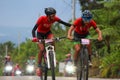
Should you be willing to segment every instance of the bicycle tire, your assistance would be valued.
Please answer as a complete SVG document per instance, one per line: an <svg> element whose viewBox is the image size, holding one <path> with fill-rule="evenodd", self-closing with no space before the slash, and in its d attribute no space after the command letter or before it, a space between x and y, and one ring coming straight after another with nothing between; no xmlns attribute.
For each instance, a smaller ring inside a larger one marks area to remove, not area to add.
<svg viewBox="0 0 120 80"><path fill-rule="evenodd" d="M79 53L79 55L77 59L78 59L77 62L77 67L76 72L77 80L81 80L82 71L82 67L81 58L81 52L80 54L81 50Z"/></svg>
<svg viewBox="0 0 120 80"><path fill-rule="evenodd" d="M47 61L46 63L47 60L45 59L47 59L45 54L47 53L44 53L43 56L44 57L44 61L42 69L42 75L40 79L43 80L47 80L48 72Z"/></svg>
<svg viewBox="0 0 120 80"><path fill-rule="evenodd" d="M44 75L44 80L47 80L47 77L48 69L45 63Z"/></svg>
<svg viewBox="0 0 120 80"><path fill-rule="evenodd" d="M88 68L89 70L88 65L88 49L87 48L83 48L82 51L82 56L81 54L82 62L82 67L81 72L82 70L81 74L82 73L80 76L80 80L88 80Z"/></svg>
<svg viewBox="0 0 120 80"><path fill-rule="evenodd" d="M42 73L43 79L43 80L47 80L48 69L47 66L46 62L44 60L44 67L42 69L43 75Z"/></svg>
<svg viewBox="0 0 120 80"><path fill-rule="evenodd" d="M55 80L55 70L54 63L54 59L53 52L51 50L49 53L50 64L50 68L52 76L52 80Z"/></svg>

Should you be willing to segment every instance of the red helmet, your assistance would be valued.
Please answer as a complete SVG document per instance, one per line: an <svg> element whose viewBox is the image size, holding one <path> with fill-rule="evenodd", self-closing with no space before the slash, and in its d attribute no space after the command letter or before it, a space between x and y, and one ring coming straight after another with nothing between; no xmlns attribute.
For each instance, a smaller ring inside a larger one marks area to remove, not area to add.
<svg viewBox="0 0 120 80"><path fill-rule="evenodd" d="M19 64L17 62L16 67L19 67Z"/></svg>

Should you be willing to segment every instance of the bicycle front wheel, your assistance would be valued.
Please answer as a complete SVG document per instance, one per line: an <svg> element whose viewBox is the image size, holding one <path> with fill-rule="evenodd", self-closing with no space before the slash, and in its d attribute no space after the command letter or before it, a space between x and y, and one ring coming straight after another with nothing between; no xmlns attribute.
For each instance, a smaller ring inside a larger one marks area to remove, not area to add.
<svg viewBox="0 0 120 80"><path fill-rule="evenodd" d="M82 72L82 55L80 51L79 54L79 55L77 59L77 67L76 72L77 80L81 80Z"/></svg>
<svg viewBox="0 0 120 80"><path fill-rule="evenodd" d="M85 49L83 49L82 60L82 72L81 79L79 80L88 80L88 68L89 70L88 63L88 51L85 47Z"/></svg>
<svg viewBox="0 0 120 80"><path fill-rule="evenodd" d="M50 51L49 54L50 66L52 76L52 80L55 80L55 73L54 60L54 56L52 51Z"/></svg>
<svg viewBox="0 0 120 80"><path fill-rule="evenodd" d="M48 69L45 63L44 70L44 80L47 80L47 77Z"/></svg>

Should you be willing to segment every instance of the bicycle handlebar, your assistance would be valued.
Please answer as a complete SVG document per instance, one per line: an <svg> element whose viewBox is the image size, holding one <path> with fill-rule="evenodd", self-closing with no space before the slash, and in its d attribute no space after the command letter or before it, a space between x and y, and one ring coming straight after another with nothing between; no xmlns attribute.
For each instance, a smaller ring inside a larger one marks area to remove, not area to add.
<svg viewBox="0 0 120 80"><path fill-rule="evenodd" d="M95 38L73 38L72 41L81 41L81 39L85 39L94 40L99 40Z"/></svg>
<svg viewBox="0 0 120 80"><path fill-rule="evenodd" d="M97 39L91 38L74 38L71 40L75 41L79 41L81 44L85 45L90 44L90 40L92 40L99 41Z"/></svg>
<svg viewBox="0 0 120 80"><path fill-rule="evenodd" d="M39 39L38 42L43 42L47 43L55 41L61 41L59 40L63 39L67 37L56 37L52 39Z"/></svg>

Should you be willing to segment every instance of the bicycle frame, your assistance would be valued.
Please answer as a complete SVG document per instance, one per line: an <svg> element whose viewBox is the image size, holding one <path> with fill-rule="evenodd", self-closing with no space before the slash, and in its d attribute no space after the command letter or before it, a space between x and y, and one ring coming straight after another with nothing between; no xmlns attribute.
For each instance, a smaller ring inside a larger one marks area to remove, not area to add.
<svg viewBox="0 0 120 80"><path fill-rule="evenodd" d="M45 72L44 80L47 80L47 72L49 68L51 71L52 76L52 80L55 80L55 75L56 61L56 56L54 47L51 43L54 41L58 41L63 38L64 38L66 37L62 37L58 38L50 39L45 39L39 40L39 42L43 42L45 47L45 50L43 54L44 58L44 62L45 66L44 64ZM43 80L43 77L40 78Z"/></svg>
<svg viewBox="0 0 120 80"><path fill-rule="evenodd" d="M42 79L47 80L47 75L48 69L50 69L52 74L52 80L55 80L55 72L54 68L56 67L56 59L55 55L56 57L54 47L52 44L52 42L55 40L51 39L42 39L38 41L43 43L45 48L44 47L43 57L41 58L44 58L44 65L42 69L43 70L44 70L44 74L45 72L44 77L44 79L42 74L41 79L42 80L44 80ZM44 68L45 69L43 69L43 68Z"/></svg>
<svg viewBox="0 0 120 80"><path fill-rule="evenodd" d="M53 45L49 44L49 45L45 47L46 51L47 62L47 66L49 70L51 68L50 63L49 55L51 51L53 55L54 64L54 67L56 67L56 59L55 50Z"/></svg>

